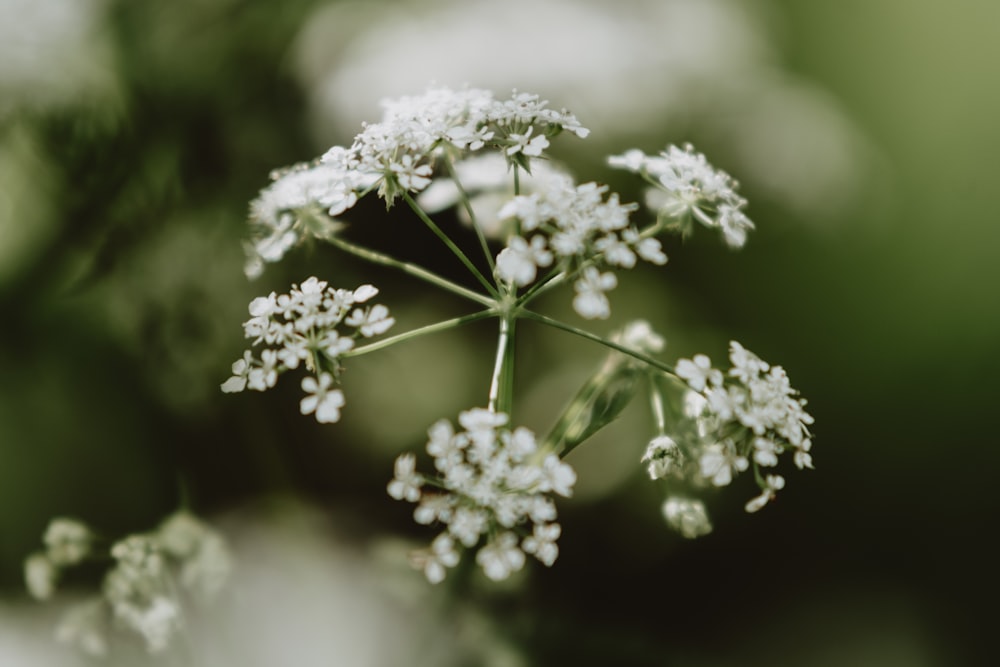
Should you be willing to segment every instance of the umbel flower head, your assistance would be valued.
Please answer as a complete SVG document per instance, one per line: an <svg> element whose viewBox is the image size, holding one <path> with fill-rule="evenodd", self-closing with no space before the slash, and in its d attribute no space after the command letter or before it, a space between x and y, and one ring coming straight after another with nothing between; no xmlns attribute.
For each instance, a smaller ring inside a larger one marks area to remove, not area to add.
<svg viewBox="0 0 1000 667"><path fill-rule="evenodd" d="M433 584L444 579L447 569L458 564L461 550L480 545L475 559L489 579L502 580L523 567L527 553L550 567L559 555L556 541L561 532L554 503L547 494L553 493L569 498L576 480L575 472L555 454L540 451L534 434L526 428L509 429L507 415L477 408L459 414L460 432L447 420L438 421L429 430L426 450L433 458L437 474L431 478L416 472L416 457L408 453L397 458L394 477L386 489L393 498L417 504L413 518L423 525L442 524L446 527L427 549L413 554L413 562Z"/></svg>
<svg viewBox="0 0 1000 667"><path fill-rule="evenodd" d="M549 178L535 193L515 197L499 211L500 219L515 219L520 233L512 235L496 259L496 272L500 279L518 287L524 287L534 282L539 270L555 263L559 271L580 276L573 285L577 294L573 302L575 311L586 319L607 319L611 313L606 293L617 285L615 274L604 268L632 269L639 258L660 266L668 261L658 240L640 233L629 221L629 215L637 206L620 203L617 194L608 194L608 187L592 183L575 186L569 177Z"/></svg>
<svg viewBox="0 0 1000 667"><path fill-rule="evenodd" d="M496 100L490 91L475 89L450 90L439 86L419 95L383 101L384 113L380 122L366 124L349 147L334 146L315 163L305 163L271 173L274 182L250 204L250 219L253 230L250 243L246 247L247 259L245 270L249 278L260 276L265 263L280 261L290 248L310 237L323 238L337 231L340 225L332 220L352 209L360 198L373 191L390 206L403 195L419 193L430 185L442 158L456 160L488 148L499 152L508 165L516 165L530 173L532 158L539 158L554 136L565 131L582 138L589 133L569 111L552 109L536 95L514 92L510 99Z"/></svg>
<svg viewBox="0 0 1000 667"><path fill-rule="evenodd" d="M100 596L71 608L63 618L56 632L57 639L76 646L90 655L102 656L108 653L110 631L115 627L134 633L141 637L150 653L163 652L183 625L183 607L186 599L207 603L220 592L230 574L231 562L228 550L221 536L191 514L181 511L169 517L154 532L131 535L114 543L109 550L97 555L110 559L114 565L105 575ZM82 562L96 551L94 535L83 523L66 519L54 519L45 534L46 551L34 554L26 560L25 570L29 592L38 599L49 599L54 591L56 578L64 569ZM53 576L41 586L37 579L40 562L45 562Z"/></svg>
<svg viewBox="0 0 1000 667"><path fill-rule="evenodd" d="M745 244L748 231L755 227L743 212L747 202L736 191L739 184L727 174L711 166L703 154L695 152L694 147L687 143L682 149L671 144L657 156L650 156L637 149L630 150L621 155L609 157L609 165L640 174L654 186L647 191L647 205L658 211L664 222L677 220L682 233L689 233L691 217L705 226L721 230L725 243L734 248L740 248Z"/></svg>
<svg viewBox="0 0 1000 667"><path fill-rule="evenodd" d="M395 322L384 305L366 306L367 302L379 293L372 285L363 285L353 290L336 289L312 276L299 285L294 285L288 294L277 295L273 292L267 296L255 298L249 305L250 319L243 324L246 338L253 339L252 346L262 346L259 359L249 349L232 366L233 376L222 384L222 392L233 393L249 389L262 392L275 385L279 374L303 366L314 375L302 379L302 388L306 394L300 403L301 414L313 414L320 423L338 422L345 401L341 390L332 387L339 368L339 356L353 348L356 339L373 337L387 331ZM341 325L354 331L346 333L340 329Z"/></svg>
<svg viewBox="0 0 1000 667"><path fill-rule="evenodd" d="M726 486L741 472L752 468L761 493L746 504L747 512L755 512L772 500L786 482L782 476L774 472L782 453L791 452L794 465L800 469L812 467L809 426L814 420L805 410L805 402L791 386L783 369L765 362L734 340L730 345L731 368L726 373L713 367L705 354L677 361L676 372L687 386L683 409L685 418L674 433L660 435L651 441L643 458L653 479L675 480L694 486ZM679 527L685 536L694 536L705 507L693 507L689 501L678 502L668 511L664 509L669 522Z"/></svg>

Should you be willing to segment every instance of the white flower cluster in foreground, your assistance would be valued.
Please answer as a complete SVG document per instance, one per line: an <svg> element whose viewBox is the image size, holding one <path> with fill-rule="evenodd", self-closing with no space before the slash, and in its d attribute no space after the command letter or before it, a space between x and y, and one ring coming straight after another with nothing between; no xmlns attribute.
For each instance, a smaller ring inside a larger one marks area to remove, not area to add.
<svg viewBox="0 0 1000 667"><path fill-rule="evenodd" d="M456 156L489 148L499 150L509 164L525 168L550 145L549 139L564 130L583 138L589 133L570 112L551 109L536 95L515 92L509 100L496 100L490 91L476 89L454 90L434 87L422 95L404 97L383 102L385 112L382 121L365 125L349 148L333 147L315 164L302 164L273 174L275 182L251 204L252 241L247 247L246 273L252 278L261 274L263 263L280 261L289 248L310 235L323 236L334 228L313 214L320 210L335 218L354 206L359 198L376 188L388 206L405 193L419 193L429 185L441 157Z"/></svg>
<svg viewBox="0 0 1000 667"><path fill-rule="evenodd" d="M561 531L554 502L546 494L553 493L569 498L577 477L573 469L556 455L539 451L534 433L524 427L509 429L507 415L477 408L459 414L459 424L464 430L457 432L449 421L441 420L430 428L426 450L434 459L437 476L428 477L416 472L416 460L414 454L403 454L396 459L395 476L388 486L389 496L417 504L413 517L420 524L444 523L447 527L432 543L430 549L414 553L413 561L433 584L443 580L447 569L458 564L461 549L474 547L485 537L485 542L476 554L476 561L491 580L502 580L523 567L526 552L550 567L558 556L557 540Z"/></svg>
<svg viewBox="0 0 1000 667"><path fill-rule="evenodd" d="M202 603L209 601L219 593L229 576L232 562L223 539L200 520L183 511L168 517L153 533L132 535L113 544L109 551L114 565L103 578L102 595L70 609L55 632L60 641L75 645L88 654L100 656L108 653L109 633L114 626L139 635L151 653L163 651L171 639L183 626L183 605L186 597ZM26 560L25 573L29 592L38 599L48 599L53 595L59 575L66 568L91 560L106 559L107 552L97 553L95 536L91 530L78 521L60 518L52 521L45 535L46 550L32 555Z"/></svg>
<svg viewBox="0 0 1000 667"><path fill-rule="evenodd" d="M315 375L303 378L302 388L307 394L300 404L301 414L313 414L320 423L338 422L345 401L342 391L332 387L339 370L339 356L353 348L356 339L373 337L386 332L395 322L384 305L363 306L379 292L373 285L363 285L353 290L336 289L328 286L327 282L311 277L298 286L294 285L288 294L277 295L273 292L267 296L255 298L249 305L250 319L243 324L246 338L253 339L252 346L265 345L257 359L249 349L232 366L233 376L222 384L222 391L232 393L249 389L263 391L275 385L279 374L302 364ZM346 336L337 329L342 324L355 330Z"/></svg>
<svg viewBox="0 0 1000 667"><path fill-rule="evenodd" d="M609 157L609 165L643 175L654 186L647 191L647 206L659 211L661 218L671 219L680 218L681 232L690 232L690 215L706 227L719 229L729 247L740 248L745 244L748 231L755 227L743 211L747 201L736 193L738 183L724 172L711 166L703 154L695 152L691 145L687 144L682 148L672 145L655 157L633 148L619 156Z"/></svg>
<svg viewBox="0 0 1000 667"><path fill-rule="evenodd" d="M747 512L759 511L785 485L784 477L773 472L782 453L791 451L794 464L800 469L813 467L810 453L811 443L808 427L814 420L804 409L805 402L791 386L783 369L766 363L733 340L730 347L731 368L725 374L713 366L705 354L677 361L676 373L688 386L684 409L689 428L678 426L676 433L659 435L651 441L643 458L653 479L681 479L698 486L727 486L738 473L752 468L761 493L746 504ZM689 537L711 530L701 501L676 498L673 506L663 508L668 521Z"/></svg>
<svg viewBox="0 0 1000 667"><path fill-rule="evenodd" d="M606 319L611 314L606 292L618 284L613 272L601 272L599 267L633 268L639 258L661 266L668 260L657 239L643 235L629 223L629 215L637 206L620 204L617 194L608 194L608 187L589 182L576 187L568 177L550 180L545 188L534 194L516 197L498 212L501 219L516 218L521 233L510 237L505 248L497 256L496 265L499 278L522 288L535 281L539 269L557 263L558 270L570 273L581 270L580 278L575 283L576 297L572 303L576 312L586 319Z"/></svg>

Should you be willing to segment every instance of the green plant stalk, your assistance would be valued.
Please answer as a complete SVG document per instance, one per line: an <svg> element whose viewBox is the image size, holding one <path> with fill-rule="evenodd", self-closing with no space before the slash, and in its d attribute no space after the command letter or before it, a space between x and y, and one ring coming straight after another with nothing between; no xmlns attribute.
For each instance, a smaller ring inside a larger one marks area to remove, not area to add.
<svg viewBox="0 0 1000 667"><path fill-rule="evenodd" d="M469 216L470 222L477 236L479 243L490 269L491 274L495 274L495 262L483 230L478 222L468 194L461 183L459 179L452 160L447 156L444 161L448 172L460 193L462 206Z"/></svg>
<svg viewBox="0 0 1000 667"><path fill-rule="evenodd" d="M367 345L361 346L340 354L338 358L346 358L355 357L386 348L401 342L437 332L449 330L473 322L496 316L496 312L493 308L461 316L408 331Z"/></svg>
<svg viewBox="0 0 1000 667"><path fill-rule="evenodd" d="M641 361L658 370L673 377L677 377L674 367L635 350L629 348L584 330L532 311L520 309L519 313L522 317L536 321L595 342Z"/></svg>
<svg viewBox="0 0 1000 667"><path fill-rule="evenodd" d="M495 300L485 295L481 294L450 281L418 265L398 260L390 256L344 240L334 235L323 236L323 239L342 250L365 260L398 269L410 275L460 296L485 306L491 307L495 306Z"/></svg>
<svg viewBox="0 0 1000 667"><path fill-rule="evenodd" d="M499 334L494 368L489 391L488 409L493 412L497 412L511 415L513 400L514 356L515 329L516 315L511 312L503 312L500 316Z"/></svg>
<svg viewBox="0 0 1000 667"><path fill-rule="evenodd" d="M469 270L473 275L494 298L499 298L499 294L495 286L487 280L466 255L454 242L423 210L413 199L408 192L403 192L403 198L410 207L424 223L452 252Z"/></svg>

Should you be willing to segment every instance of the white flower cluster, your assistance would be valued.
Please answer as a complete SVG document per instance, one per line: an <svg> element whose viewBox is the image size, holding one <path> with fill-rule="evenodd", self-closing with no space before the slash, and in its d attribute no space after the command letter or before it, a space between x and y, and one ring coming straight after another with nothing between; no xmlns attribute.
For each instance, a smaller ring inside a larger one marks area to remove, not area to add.
<svg viewBox="0 0 1000 667"><path fill-rule="evenodd" d="M182 510L165 520L155 532L128 536L111 546L110 555L115 565L104 577L101 596L71 609L62 620L56 634L59 641L74 644L90 655L105 655L108 651L108 634L112 624L140 635L151 653L162 652L182 625L183 596L190 596L201 602L208 602L219 593L229 576L231 560L223 539L200 520ZM29 591L38 599L49 599L55 586L40 586L37 577L39 559L45 557L57 568L78 564L93 553L93 533L81 523L64 519L55 519L44 536L48 551L31 556L26 563L26 574Z"/></svg>
<svg viewBox="0 0 1000 667"><path fill-rule="evenodd" d="M382 122L366 124L349 148L334 146L315 164L303 164L273 174L274 181L251 205L252 242L247 246L246 274L253 278L261 273L264 263L279 261L292 246L311 235L321 237L334 231L337 226L318 212L337 217L355 205L358 199L378 186L378 194L389 206L405 192L417 193L429 186L439 158L445 154L458 156L485 148L499 149L508 163L529 169L530 159L539 156L550 144L549 139L564 130L583 138L589 133L571 113L548 108L548 103L536 95L515 92L510 100L498 100L487 90L434 88L421 95L385 101Z"/></svg>
<svg viewBox="0 0 1000 667"><path fill-rule="evenodd" d="M335 232L338 226L325 216L336 217L355 205L358 199L357 192L365 183L361 175L332 160L326 163L303 163L271 173L272 182L250 205L251 240L245 247L247 259L244 269L249 278L260 277L265 264L280 261L289 250L305 238L312 236L320 237Z"/></svg>
<svg viewBox="0 0 1000 667"><path fill-rule="evenodd" d="M558 556L557 540L561 531L554 502L546 494L551 492L569 498L576 479L575 471L555 454L539 451L534 433L524 427L509 429L507 415L477 408L459 414L459 423L463 430L457 433L450 421L442 420L430 427L426 451L433 457L438 476L428 477L416 472L416 459L412 453L397 457L394 477L387 489L391 497L417 504L413 519L424 525L439 522L448 526L432 543L430 548L414 554L414 563L433 584L442 581L448 568L458 564L461 549L475 547L484 536L487 540L477 553L476 560L489 579L502 580L523 567L527 553L550 567Z"/></svg>
<svg viewBox="0 0 1000 667"><path fill-rule="evenodd" d="M621 155L608 158L611 166L638 173L654 185L647 193L647 206L659 211L662 218L689 221L688 213L706 227L720 230L726 243L732 248L740 248L745 244L748 231L754 229L753 222L742 212L748 202L736 193L738 183L724 172L716 169L708 162L703 154L695 152L693 146L687 144L682 148L672 145L656 156L650 156L637 149L630 150ZM682 222L682 231L686 233L690 229Z"/></svg>
<svg viewBox="0 0 1000 667"><path fill-rule="evenodd" d="M670 435L661 434L651 441L643 458L653 479L676 478L697 485L727 486L739 472L753 468L761 493L746 504L747 512L756 512L772 499L785 483L782 476L765 472L778 466L780 453L792 451L794 464L800 469L813 467L810 453L811 443L808 427L814 420L804 409L805 402L790 385L786 374L780 366L771 366L733 340L730 345L731 367L727 373L713 367L709 358L703 355L677 361L676 372L689 389L685 397L684 412L692 428L678 427L677 432ZM688 519L676 519L680 524L695 522L690 517L705 510L687 506ZM672 515L679 518L683 513L675 508Z"/></svg>
<svg viewBox="0 0 1000 667"><path fill-rule="evenodd" d="M356 338L369 338L386 332L395 322L384 305L362 306L379 292L373 285L362 285L354 290L334 289L325 282L311 276L299 286L294 284L289 294L277 295L273 292L267 296L255 298L249 305L250 319L243 324L246 338L253 339L252 346L265 345L257 359L249 349L232 366L233 375L221 385L222 391L232 393L249 389L263 391L274 386L280 373L296 368L301 364L316 375L303 378L302 388L307 394L300 404L301 414L313 414L320 423L338 422L345 401L342 391L332 387L339 369L339 356L353 348ZM342 335L338 328L342 324L355 330L349 335Z"/></svg>
<svg viewBox="0 0 1000 667"><path fill-rule="evenodd" d="M43 542L46 548L29 556L25 562L25 582L29 592L35 599L44 600L51 598L57 587L59 577L64 569L78 564L85 560L90 553L93 545L94 537L89 528L77 520L59 517L51 521L43 537Z"/></svg>
<svg viewBox="0 0 1000 667"><path fill-rule="evenodd" d="M576 187L568 177L551 179L541 191L513 198L499 213L501 219L516 218L521 233L510 237L505 248L497 256L496 267L498 278L519 287L527 286L535 281L539 270L556 262L559 269L568 272L582 271L575 284L576 296L572 304L577 313L588 319L606 319L611 314L606 292L618 285L615 273L600 271L604 267L633 268L639 258L658 265L666 263L667 259L657 239L643 235L629 223L629 213L637 207L620 203L617 194L612 193L605 199L609 188L591 182Z"/></svg>

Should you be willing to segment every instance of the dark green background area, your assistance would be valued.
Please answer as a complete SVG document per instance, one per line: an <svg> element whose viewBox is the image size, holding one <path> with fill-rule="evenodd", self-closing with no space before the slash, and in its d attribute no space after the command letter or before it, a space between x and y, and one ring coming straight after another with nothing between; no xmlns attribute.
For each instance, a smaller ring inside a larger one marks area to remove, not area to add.
<svg viewBox="0 0 1000 667"><path fill-rule="evenodd" d="M779 501L754 517L739 511L750 488L728 489L711 499L717 531L702 540L686 543L663 528L641 470L600 502L562 503L561 559L518 594L463 591L489 610L537 665L986 665L997 597L996 550L988 545L999 515L994 475L1000 461L993 417L1000 336L997 191L1000 4L986 0L794 2L772 2L777 51L787 69L829 90L871 143L871 187L841 220L808 225L745 192L758 228L741 254L727 252L707 234L668 248L672 260L663 272L641 271L624 290L623 312L670 304L668 356L701 350L702 331L715 359L730 336L786 368L815 416L815 472L791 473ZM379 368L404 392L363 403L372 413L346 410L344 424L323 428L297 414L298 389L291 380L268 394L223 395L216 390L243 346L240 327L249 299L315 273L345 286L376 279L390 307L451 317L462 305L409 292L398 275L360 265L324 248L301 251L252 285L241 274L244 212L272 169L322 153L308 133L304 96L290 72L288 48L312 2L112 3L107 31L119 51L119 93L56 110L20 110L0 117L0 137L24 142L49 165L36 184L51 230L28 260L0 276L0 593L23 597L20 566L52 515L75 515L111 534L148 529L177 506L183 486L198 509L210 515L274 495L293 494L364 521L357 540L392 531L424 540L406 511L383 495L395 451L371 448L364 421L409 413L436 388L425 377L407 377L419 354L445 354L438 348L402 350ZM479 391L489 373L492 331L487 326L467 331L472 371L453 371L441 392L451 414L474 404L454 393ZM399 225L395 238L354 229L355 238L391 245L449 273L449 257L422 236ZM563 339L528 331L523 354L536 357ZM395 450L420 448L421 426ZM600 354L582 345L584 367L598 363ZM412 418L425 425L447 414L433 411ZM526 372L520 380L526 393L541 374ZM380 215L377 204L359 214Z"/></svg>

